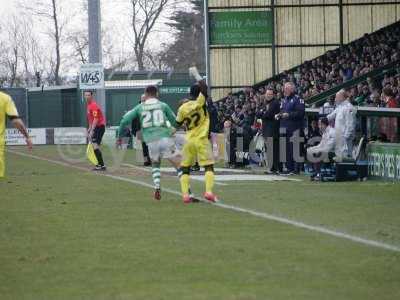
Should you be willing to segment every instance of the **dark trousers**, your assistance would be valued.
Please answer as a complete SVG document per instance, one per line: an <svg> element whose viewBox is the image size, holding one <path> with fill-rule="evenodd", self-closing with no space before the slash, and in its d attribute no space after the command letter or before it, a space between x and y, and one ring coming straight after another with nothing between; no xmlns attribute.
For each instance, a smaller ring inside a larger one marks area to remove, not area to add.
<svg viewBox="0 0 400 300"><path fill-rule="evenodd" d="M229 140L229 164L231 165L235 165L236 163L236 155L237 137L236 130L232 130L230 131Z"/></svg>
<svg viewBox="0 0 400 300"><path fill-rule="evenodd" d="M290 131L286 133L286 167L289 172L294 172L298 173L302 170L304 162L304 141L300 142L301 143L297 142L293 138L297 136L300 139L304 139L304 132L301 130L291 132ZM295 159L300 159L301 157L302 161L295 161ZM295 151L294 147L297 147L296 152ZM295 153L296 153L296 157L295 158Z"/></svg>
<svg viewBox="0 0 400 300"><path fill-rule="evenodd" d="M285 136L286 140L286 164L287 171L292 172L296 171L295 170L294 164L293 149L293 144L291 141L292 136L293 135L289 134Z"/></svg>
<svg viewBox="0 0 400 300"><path fill-rule="evenodd" d="M147 144L144 142L142 142L142 146L143 156L145 161L150 162L149 151Z"/></svg>
<svg viewBox="0 0 400 300"><path fill-rule="evenodd" d="M275 172L280 171L281 171L280 164L280 153L279 136L274 136L276 137L264 137L265 145L266 145L267 159L268 165L271 171Z"/></svg>

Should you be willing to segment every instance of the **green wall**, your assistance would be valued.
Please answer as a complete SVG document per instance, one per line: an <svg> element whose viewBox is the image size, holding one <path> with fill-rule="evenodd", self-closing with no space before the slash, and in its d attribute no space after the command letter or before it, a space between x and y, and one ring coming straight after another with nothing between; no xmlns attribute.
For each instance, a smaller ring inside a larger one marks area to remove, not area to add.
<svg viewBox="0 0 400 300"><path fill-rule="evenodd" d="M85 122L85 113L83 104L81 103L80 96L76 88L71 88L73 89L34 91L28 92L29 125L30 128L63 127L75 127L84 126Z"/></svg>
<svg viewBox="0 0 400 300"><path fill-rule="evenodd" d="M34 128L71 127L82 127L86 126L86 106L82 97L81 91L75 88L70 89L33 91L28 92L29 127ZM144 91L143 87L138 89L110 89L106 90L106 117L108 126L114 126L118 125L123 115L139 103L140 98ZM176 112L180 101L189 95L183 91L188 89L188 87L181 86L180 92L172 93L170 91L160 94L160 99L170 105L172 109Z"/></svg>

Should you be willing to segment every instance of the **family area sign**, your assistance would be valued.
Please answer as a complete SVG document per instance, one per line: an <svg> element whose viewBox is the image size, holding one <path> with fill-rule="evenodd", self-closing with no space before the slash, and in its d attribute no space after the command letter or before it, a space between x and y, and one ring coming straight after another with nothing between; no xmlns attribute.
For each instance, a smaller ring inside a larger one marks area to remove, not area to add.
<svg viewBox="0 0 400 300"><path fill-rule="evenodd" d="M272 12L269 10L265 11L247 11L213 12L209 12L209 31L210 45L239 45L248 44L252 45L259 44L272 44L273 33L272 30Z"/></svg>

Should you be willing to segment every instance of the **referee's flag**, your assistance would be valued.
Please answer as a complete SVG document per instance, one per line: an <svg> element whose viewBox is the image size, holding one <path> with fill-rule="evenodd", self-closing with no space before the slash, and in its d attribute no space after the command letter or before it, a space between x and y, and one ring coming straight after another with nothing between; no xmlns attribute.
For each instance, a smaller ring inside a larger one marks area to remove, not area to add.
<svg viewBox="0 0 400 300"><path fill-rule="evenodd" d="M86 154L88 159L92 164L97 165L98 165L98 161L94 151L94 148L92 144L93 143L89 143L87 146Z"/></svg>

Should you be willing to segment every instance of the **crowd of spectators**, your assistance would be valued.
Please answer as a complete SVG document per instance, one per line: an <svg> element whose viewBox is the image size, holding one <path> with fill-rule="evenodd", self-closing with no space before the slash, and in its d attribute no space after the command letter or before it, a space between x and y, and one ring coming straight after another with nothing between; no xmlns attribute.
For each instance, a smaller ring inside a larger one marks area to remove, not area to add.
<svg viewBox="0 0 400 300"><path fill-rule="evenodd" d="M283 84L288 81L295 82L299 96L305 100L352 79L368 73L373 70L387 65L400 59L400 21L388 27L372 34L366 34L361 38L351 43L334 50L328 52L324 55L305 63L291 71L284 72L278 76L276 80L268 83L268 87L271 87L278 91L281 90Z"/></svg>

